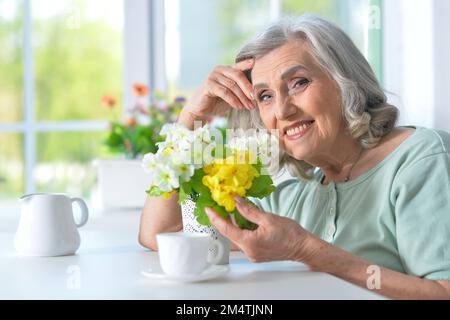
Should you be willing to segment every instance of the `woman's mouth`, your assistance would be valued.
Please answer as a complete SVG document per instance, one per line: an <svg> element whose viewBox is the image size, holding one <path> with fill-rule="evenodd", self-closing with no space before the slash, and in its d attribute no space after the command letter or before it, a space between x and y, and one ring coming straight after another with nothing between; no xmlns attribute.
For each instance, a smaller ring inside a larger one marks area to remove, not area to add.
<svg viewBox="0 0 450 320"><path fill-rule="evenodd" d="M304 122L294 127L290 127L289 129L285 130L285 136L287 140L296 140L303 137L304 136L310 131L315 121L311 120L313 121Z"/></svg>

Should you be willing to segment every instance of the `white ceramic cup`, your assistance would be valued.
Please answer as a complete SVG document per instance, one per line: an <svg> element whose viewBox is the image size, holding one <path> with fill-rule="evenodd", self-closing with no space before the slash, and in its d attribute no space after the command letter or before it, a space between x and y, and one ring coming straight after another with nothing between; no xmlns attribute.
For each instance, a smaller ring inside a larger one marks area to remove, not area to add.
<svg viewBox="0 0 450 320"><path fill-rule="evenodd" d="M209 234L198 234L178 232L179 233L163 233L157 235L157 240L160 263L163 272L169 275L176 276L187 276L199 274L212 264L216 264L223 254L225 249L222 243L213 239ZM210 248L215 248L215 257L209 254Z"/></svg>

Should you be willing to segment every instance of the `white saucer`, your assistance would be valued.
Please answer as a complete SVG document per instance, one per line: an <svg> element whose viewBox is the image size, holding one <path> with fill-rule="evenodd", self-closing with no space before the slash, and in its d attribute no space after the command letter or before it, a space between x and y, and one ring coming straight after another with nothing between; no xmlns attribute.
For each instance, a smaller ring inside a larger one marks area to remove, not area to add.
<svg viewBox="0 0 450 320"><path fill-rule="evenodd" d="M142 270L141 272L145 277L153 279L166 280L189 283L190 282L199 282L208 280L219 277L229 272L229 267L222 265L212 265L204 270L203 272L197 275L190 275L186 276L180 275L181 276L168 275L160 271L155 271L150 269L148 270Z"/></svg>

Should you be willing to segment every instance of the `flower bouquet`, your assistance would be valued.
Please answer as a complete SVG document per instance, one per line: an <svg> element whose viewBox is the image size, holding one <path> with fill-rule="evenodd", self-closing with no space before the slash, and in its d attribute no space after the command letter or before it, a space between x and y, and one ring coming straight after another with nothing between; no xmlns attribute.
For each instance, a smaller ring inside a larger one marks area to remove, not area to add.
<svg viewBox="0 0 450 320"><path fill-rule="evenodd" d="M208 125L197 127L192 131L179 124L165 124L160 133L164 140L157 144L158 150L154 153L149 153L145 155L142 163L144 170L151 176L150 187L146 192L151 196L163 196L168 198L175 192L179 192L179 203L184 204L188 199L195 202L194 214L199 224L205 226L211 226L210 222L205 212L205 207L211 207L224 218L232 218L239 227L245 229L255 229L256 225L246 219L236 210L234 197L239 196L245 198L251 197L258 198L266 197L275 190L272 180L267 170L269 165L278 154L278 140L271 134L254 130L250 133L241 131L237 134L231 130L219 130Z"/></svg>

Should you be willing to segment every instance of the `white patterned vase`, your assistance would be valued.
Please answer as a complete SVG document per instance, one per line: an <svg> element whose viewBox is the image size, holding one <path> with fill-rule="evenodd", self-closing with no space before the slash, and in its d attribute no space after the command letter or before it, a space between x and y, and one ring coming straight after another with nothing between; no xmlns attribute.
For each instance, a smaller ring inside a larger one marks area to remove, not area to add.
<svg viewBox="0 0 450 320"><path fill-rule="evenodd" d="M222 265L229 264L230 246L230 242L227 238L220 234L216 228L211 226L211 227L204 226L198 223L194 213L195 206L195 202L189 199L185 203L181 205L182 216L183 226L183 231L190 233L204 233L209 234L216 240L220 241L224 248L222 257L218 260L217 264ZM216 248L210 248L210 256L213 257L217 256Z"/></svg>

